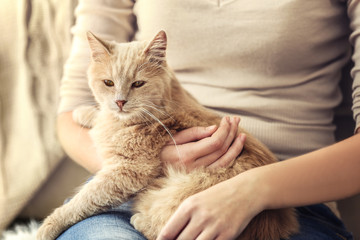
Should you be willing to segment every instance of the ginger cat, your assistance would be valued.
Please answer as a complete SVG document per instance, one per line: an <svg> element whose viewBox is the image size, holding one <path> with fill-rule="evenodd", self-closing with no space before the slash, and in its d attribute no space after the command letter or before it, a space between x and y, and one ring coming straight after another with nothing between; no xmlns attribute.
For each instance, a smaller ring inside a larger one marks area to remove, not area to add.
<svg viewBox="0 0 360 240"><path fill-rule="evenodd" d="M90 87L99 105L98 110L93 107L80 107L73 112L74 120L83 125L92 128L90 133L104 162L103 167L89 183L85 184L79 192L66 204L56 209L51 215L47 217L38 232L37 239L46 240L54 239L69 227L85 218L126 202L135 195L131 223L150 240L155 240L161 229L182 201L194 194L252 168L275 162L277 158L263 145L248 133L243 151L231 165L225 168L214 169L200 168L187 173L183 170L173 168L160 161L159 154L163 146L171 139L171 135L177 131L195 126L208 126L220 123L221 117L202 106L182 88L166 61L167 38L164 31L160 31L151 42L140 42L120 43L104 41L89 33L87 35L91 51L92 59L88 73ZM267 210L256 216L238 238L240 240L273 240L286 239L299 230L295 210L291 209ZM240 127L238 132L245 132Z"/></svg>

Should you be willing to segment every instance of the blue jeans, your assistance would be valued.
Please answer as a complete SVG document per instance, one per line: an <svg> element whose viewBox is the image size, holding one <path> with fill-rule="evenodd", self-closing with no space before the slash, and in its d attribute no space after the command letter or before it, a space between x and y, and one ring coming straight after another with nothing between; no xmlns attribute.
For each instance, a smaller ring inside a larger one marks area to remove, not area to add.
<svg viewBox="0 0 360 240"><path fill-rule="evenodd" d="M131 213L130 209L131 203L129 202L107 212L87 218L71 227L56 239L61 240L96 240L100 239L105 240L145 240L145 237L140 233L134 229L130 223ZM322 204L318 204L305 207L297 208L298 216L301 228L299 234L293 236L290 240L353 240L351 233L347 232L344 225L341 220L336 217L328 207Z"/></svg>

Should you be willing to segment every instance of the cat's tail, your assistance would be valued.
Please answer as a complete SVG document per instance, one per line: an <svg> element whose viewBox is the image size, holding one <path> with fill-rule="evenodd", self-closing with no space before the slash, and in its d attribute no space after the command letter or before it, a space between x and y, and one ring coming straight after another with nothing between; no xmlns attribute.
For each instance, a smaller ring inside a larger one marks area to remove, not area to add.
<svg viewBox="0 0 360 240"><path fill-rule="evenodd" d="M146 191L141 192L134 200L133 210L135 214L132 218L131 221L135 228L143 233L149 239L155 239L172 214L173 214L181 203L188 197L206 189L230 177L225 173L227 169L218 169L216 174L209 171L197 169L187 174L185 170L176 169L169 167L167 170L167 177L160 178L153 182L153 187L149 187ZM286 239L298 230L298 225L294 209L279 209L277 210L268 210L261 213L254 218L237 240L275 240Z"/></svg>

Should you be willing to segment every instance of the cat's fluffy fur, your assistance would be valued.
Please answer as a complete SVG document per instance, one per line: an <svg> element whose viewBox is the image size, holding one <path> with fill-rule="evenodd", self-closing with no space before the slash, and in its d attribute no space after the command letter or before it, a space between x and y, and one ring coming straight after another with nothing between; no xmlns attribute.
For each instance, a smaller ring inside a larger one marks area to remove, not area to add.
<svg viewBox="0 0 360 240"><path fill-rule="evenodd" d="M132 224L149 239L155 239L166 222L182 201L194 194L251 168L275 162L275 156L263 145L248 133L243 151L230 167L213 170L200 168L188 173L182 170L172 168L160 161L159 154L163 146L170 140L169 131L173 134L177 131L195 126L208 126L220 123L221 117L202 106L183 89L166 63L165 55L167 41L165 32L161 30L151 42L143 42L119 43L103 41L88 32L88 38L92 54L92 60L89 70L89 84L99 105L99 112L91 107L78 108L74 113L74 119L86 126L92 126L91 135L100 155L104 160L103 169L74 196L70 202L55 210L44 222L38 233L38 240L53 239L75 223L87 217L101 212L125 202L135 195L134 204L134 215L131 220ZM266 210L254 218L238 239L249 240L276 240L288 237L297 231L298 225L294 209ZM118 106L117 100L125 101ZM245 132L240 128L238 132Z"/></svg>

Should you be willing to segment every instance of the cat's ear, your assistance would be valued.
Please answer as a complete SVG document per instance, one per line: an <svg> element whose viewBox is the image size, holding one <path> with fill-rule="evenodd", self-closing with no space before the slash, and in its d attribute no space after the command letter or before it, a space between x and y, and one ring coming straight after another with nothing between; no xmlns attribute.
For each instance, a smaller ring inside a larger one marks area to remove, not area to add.
<svg viewBox="0 0 360 240"><path fill-rule="evenodd" d="M149 44L146 48L144 52L144 53L150 57L150 59L154 60L160 64L164 63L165 61L166 52L167 44L167 37L165 31L161 30Z"/></svg>
<svg viewBox="0 0 360 240"><path fill-rule="evenodd" d="M105 41L100 39L94 35L94 34L89 31L87 33L87 39L90 47L92 60L93 59L96 62L100 62L109 57L110 57L110 54L111 44Z"/></svg>

